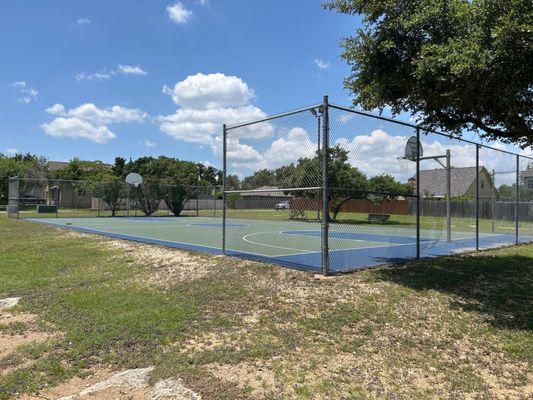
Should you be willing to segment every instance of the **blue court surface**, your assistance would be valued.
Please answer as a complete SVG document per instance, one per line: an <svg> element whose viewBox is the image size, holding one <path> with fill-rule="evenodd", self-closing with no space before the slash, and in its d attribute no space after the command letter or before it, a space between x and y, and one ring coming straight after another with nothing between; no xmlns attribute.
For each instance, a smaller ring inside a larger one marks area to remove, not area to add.
<svg viewBox="0 0 533 400"><path fill-rule="evenodd" d="M26 220L79 231L146 243L218 254L222 254L222 222L221 218L196 217L108 217L104 218L38 218ZM321 228L319 223L285 220L235 219L226 219L226 254L311 271L321 271ZM416 258L416 230L412 227L371 224L331 224L328 243L331 272L345 272L378 265L400 262ZM453 232L451 242L446 242L446 233L441 230L422 229L420 243L422 257L432 257L472 250L476 247L475 234L471 232ZM515 244L515 235L508 233L481 233L480 238L480 248L487 248ZM533 236L520 234L519 242L533 242Z"/></svg>

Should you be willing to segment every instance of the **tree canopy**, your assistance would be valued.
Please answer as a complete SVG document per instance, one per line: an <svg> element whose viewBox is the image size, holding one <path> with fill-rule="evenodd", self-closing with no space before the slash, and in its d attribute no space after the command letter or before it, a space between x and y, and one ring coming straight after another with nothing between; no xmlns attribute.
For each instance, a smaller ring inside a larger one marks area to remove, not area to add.
<svg viewBox="0 0 533 400"><path fill-rule="evenodd" d="M355 36L342 40L343 57L352 68L352 74L345 79L345 85L354 95L353 104L369 109L390 107L394 113L409 112L416 116L421 125L459 135L466 129L476 131L483 139L497 139L525 147L533 144L532 120L533 110L533 35L533 1L525 0L330 0L324 6L342 13L363 16L363 28L357 30Z"/></svg>

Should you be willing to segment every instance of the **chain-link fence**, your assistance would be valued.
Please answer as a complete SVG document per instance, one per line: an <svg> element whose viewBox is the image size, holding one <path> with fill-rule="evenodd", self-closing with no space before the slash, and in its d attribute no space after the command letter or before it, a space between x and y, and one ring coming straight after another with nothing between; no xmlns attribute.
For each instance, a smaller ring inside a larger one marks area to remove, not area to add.
<svg viewBox="0 0 533 400"><path fill-rule="evenodd" d="M508 152L502 144L493 147L423 129L418 126L328 103L326 96L323 103L257 121L231 126L224 126L223 155L225 183L230 175L242 177L240 188L224 187L223 252L324 273L341 272L385 263L522 242L532 241L533 192L525 187L526 171L533 171L533 158ZM415 153L406 154L406 144L415 137Z"/></svg>
<svg viewBox="0 0 533 400"><path fill-rule="evenodd" d="M105 181L84 181L53 179L34 179L14 177L9 179L8 192L8 216L12 218L36 218L59 217L71 218L86 217L125 217L148 216L222 216L222 186L191 186L171 185L155 179L147 179L139 185L130 185L118 178Z"/></svg>
<svg viewBox="0 0 533 400"><path fill-rule="evenodd" d="M418 126L328 103L327 96L322 103L252 122L224 127L223 135L212 143L215 154L223 154L224 186L208 185L187 186L167 184L173 180L148 177L138 186L129 185L119 178L102 182L12 178L9 182L8 216L13 217L65 217L52 224L154 243L231 254L327 274L412 259L533 241L533 157L511 153L501 144L489 146L427 130ZM182 219L143 219L71 220L77 217L106 217L191 216L200 217L193 222Z"/></svg>

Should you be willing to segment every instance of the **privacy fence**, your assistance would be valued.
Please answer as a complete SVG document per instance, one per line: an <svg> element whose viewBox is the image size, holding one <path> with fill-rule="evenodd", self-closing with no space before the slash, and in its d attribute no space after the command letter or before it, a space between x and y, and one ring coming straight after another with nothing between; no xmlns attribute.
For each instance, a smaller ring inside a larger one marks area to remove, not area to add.
<svg viewBox="0 0 533 400"><path fill-rule="evenodd" d="M329 103L326 95L322 103L255 121L223 127L224 200L223 205L223 253L317 271L327 274L395 261L523 242L533 241L533 197L524 184L527 169L533 169L533 158L508 151L501 144L496 148L381 116L377 116ZM228 187L229 175L246 176L247 189ZM405 145L410 137L415 137L420 144L409 160L405 158ZM255 220L262 220L266 227L260 232L249 233L248 228ZM243 238L249 248L243 248Z"/></svg>

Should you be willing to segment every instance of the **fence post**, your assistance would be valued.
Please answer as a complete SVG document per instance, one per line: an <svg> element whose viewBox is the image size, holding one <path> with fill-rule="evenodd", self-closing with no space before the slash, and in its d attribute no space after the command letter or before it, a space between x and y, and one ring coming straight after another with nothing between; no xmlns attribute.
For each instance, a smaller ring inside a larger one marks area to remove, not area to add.
<svg viewBox="0 0 533 400"><path fill-rule="evenodd" d="M480 146L476 143L476 163L475 196L475 205L476 209L475 216L476 220L475 224L476 228L476 251L479 251L479 150Z"/></svg>
<svg viewBox="0 0 533 400"><path fill-rule="evenodd" d="M19 219L20 215L19 210L20 206L19 201L19 194L20 190L19 188L20 184L19 177L15 175L15 177L8 178L8 191L7 214L9 218L14 218ZM16 213L16 217L14 216Z"/></svg>
<svg viewBox="0 0 533 400"><path fill-rule="evenodd" d="M126 182L127 201L126 207L126 211L127 217L129 217L130 211L130 187L129 183Z"/></svg>
<svg viewBox="0 0 533 400"><path fill-rule="evenodd" d="M198 218L199 214L199 188L197 185L196 190L196 215Z"/></svg>
<svg viewBox="0 0 533 400"><path fill-rule="evenodd" d="M416 162L416 259L420 259L420 153L419 155L420 147L420 129L418 126L416 129L417 146L416 155L417 153Z"/></svg>
<svg viewBox="0 0 533 400"><path fill-rule="evenodd" d="M447 242L452 242L451 227L451 152L448 148L446 151L446 159L447 181L447 198L446 207L447 229Z"/></svg>
<svg viewBox="0 0 533 400"><path fill-rule="evenodd" d="M516 191L515 212L515 217L514 215L515 223L515 244L519 244L518 235L518 214L520 198L520 157L517 153L516 158Z"/></svg>
<svg viewBox="0 0 533 400"><path fill-rule="evenodd" d="M323 132L322 177L322 192L323 190L322 201L323 214L322 219L322 239L321 243L322 265L322 274L325 276L329 274L329 200L328 196L329 192L328 180L329 142L329 112L328 97L326 94L323 98L323 122L322 124Z"/></svg>
<svg viewBox="0 0 533 400"><path fill-rule="evenodd" d="M495 233L495 216L496 198L496 194L495 190L496 184L495 171L493 168L492 173L492 182L491 203L491 221L492 219L491 225L492 229L492 233Z"/></svg>
<svg viewBox="0 0 533 400"><path fill-rule="evenodd" d="M226 123L223 126L223 206L223 213L222 218L223 216L222 237L222 251L224 255L226 252L226 196L227 184L226 180L227 166L227 160L226 156L227 148L227 136Z"/></svg>

